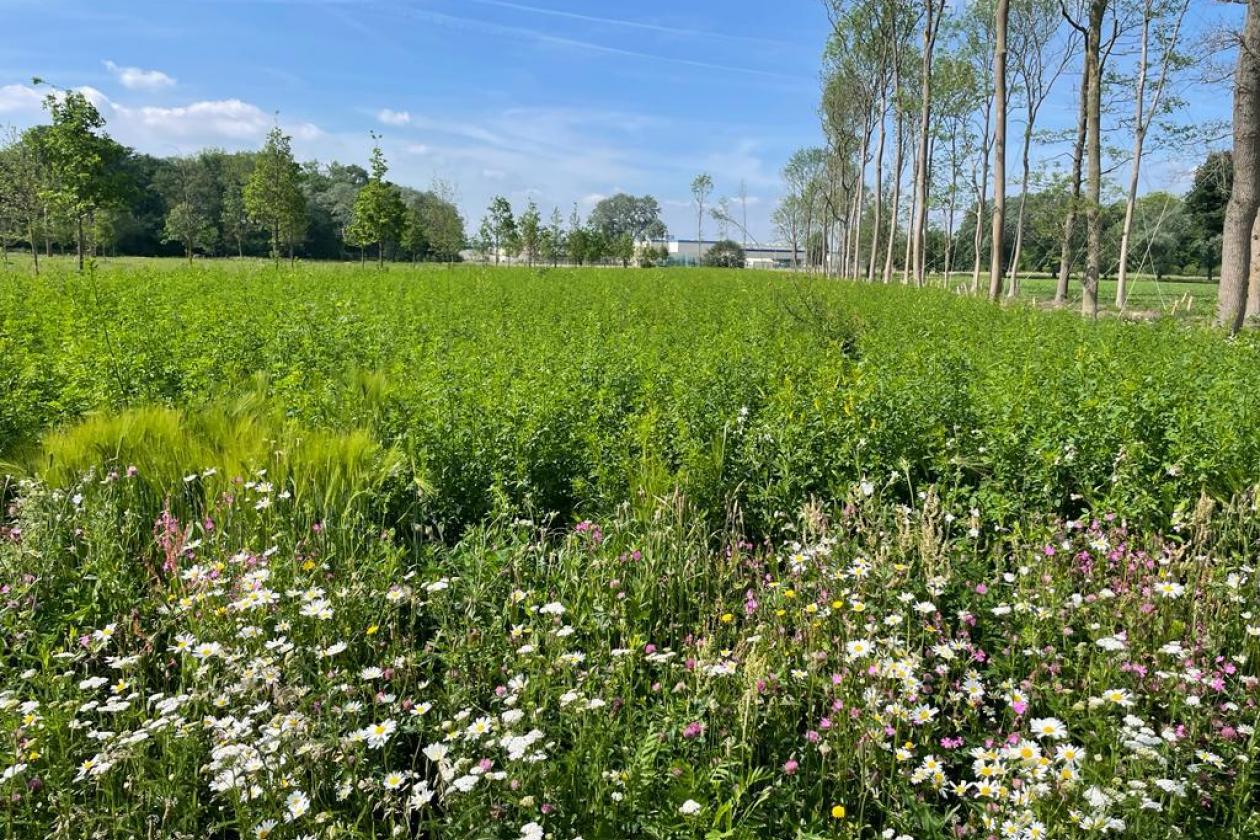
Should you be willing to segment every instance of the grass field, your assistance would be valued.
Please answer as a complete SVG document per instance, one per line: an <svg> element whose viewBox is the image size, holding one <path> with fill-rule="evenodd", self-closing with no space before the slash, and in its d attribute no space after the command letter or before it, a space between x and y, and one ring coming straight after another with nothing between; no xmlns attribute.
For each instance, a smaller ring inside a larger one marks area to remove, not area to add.
<svg viewBox="0 0 1260 840"><path fill-rule="evenodd" d="M0 527L0 721L3 836L215 838L621 838L1260 837L1257 714L1260 595L1255 574L1260 446L1260 342L1251 334L1232 340L1186 319L1084 321L1073 313L989 304L954 294L757 272L350 265L112 261L81 277L59 263L43 277L0 273L0 444L6 512Z"/></svg>

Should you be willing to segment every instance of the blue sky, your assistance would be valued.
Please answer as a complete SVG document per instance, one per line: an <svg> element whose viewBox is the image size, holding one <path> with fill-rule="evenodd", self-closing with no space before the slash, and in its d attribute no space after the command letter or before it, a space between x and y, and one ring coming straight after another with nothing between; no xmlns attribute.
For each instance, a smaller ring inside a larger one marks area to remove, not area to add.
<svg viewBox="0 0 1260 840"><path fill-rule="evenodd" d="M231 149L256 148L275 118L292 134L299 157L365 163L373 130L380 131L395 181L424 188L437 176L453 183L472 227L493 194L506 194L519 209L532 196L547 213L554 204L567 214L575 200L585 211L600 197L621 190L657 196L674 235L695 235L687 185L699 170L713 173L717 195L733 196L747 183L751 232L760 239L772 236L768 216L779 191L778 170L794 149L821 141L817 115L819 57L830 25L820 0L641 0L635 4L570 0L139 0L0 0L7 38L0 48L0 122L23 126L42 120L38 94L28 87L33 74L67 87L91 87L116 139L158 156L185 153L210 145ZM1145 188L1184 181L1197 155L1156 162ZM1240 14L1211 0L1194 0L1192 27L1197 33ZM1228 117L1228 94L1196 100L1196 118ZM1048 114L1073 114L1074 78L1062 83Z"/></svg>

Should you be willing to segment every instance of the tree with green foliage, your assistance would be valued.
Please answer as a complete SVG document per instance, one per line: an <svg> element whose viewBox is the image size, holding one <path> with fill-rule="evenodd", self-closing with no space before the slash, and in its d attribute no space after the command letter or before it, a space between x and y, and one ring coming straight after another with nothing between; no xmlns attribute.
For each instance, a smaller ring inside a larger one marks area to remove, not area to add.
<svg viewBox="0 0 1260 840"><path fill-rule="evenodd" d="M44 208L41 196L42 167L32 131L20 135L10 134L0 152L0 248L4 248L4 260L8 260L8 241L24 239L29 243L33 260L34 274L39 275L39 257L36 233Z"/></svg>
<svg viewBox="0 0 1260 840"><path fill-rule="evenodd" d="M50 94L44 98L44 106L51 116L51 124L41 135L42 152L49 168L49 176L43 194L44 199L74 221L79 271L83 271L86 248L85 225L97 211L124 204L128 193L128 185L121 164L129 152L102 132L105 122L95 105L82 92L65 90Z"/></svg>
<svg viewBox="0 0 1260 840"><path fill-rule="evenodd" d="M518 237L516 223L510 202L504 196L494 196L488 209L488 215L483 224L483 232L488 232L488 240L494 252L495 265L499 264L502 252L512 253Z"/></svg>
<svg viewBox="0 0 1260 840"><path fill-rule="evenodd" d="M435 259L449 263L458 261L465 242L464 221L457 206L457 197L455 188L449 182L436 178L429 192L422 194L425 198L421 211L431 254Z"/></svg>
<svg viewBox="0 0 1260 840"><path fill-rule="evenodd" d="M247 156L237 154L228 157L223 173L220 219L224 240L235 243L238 256L244 257L244 243L254 229L245 205L244 190L252 168L252 160Z"/></svg>
<svg viewBox="0 0 1260 840"><path fill-rule="evenodd" d="M727 239L715 243L706 253L703 259L703 265L710 267L725 268L734 268L743 269L746 264L745 250L738 243Z"/></svg>
<svg viewBox="0 0 1260 840"><path fill-rule="evenodd" d="M413 262L416 262L429 251L430 246L425 228L425 224L421 211L414 204L405 209L400 241L400 245L411 257Z"/></svg>
<svg viewBox="0 0 1260 840"><path fill-rule="evenodd" d="M168 209L163 230L162 242L178 242L183 246L186 258L191 263L195 249L210 249L218 240L218 230L214 222L219 213L214 210L222 195L211 158L206 154L200 156L175 159L155 181L155 186L166 201Z"/></svg>
<svg viewBox="0 0 1260 840"><path fill-rule="evenodd" d="M619 234L609 242L609 256L619 260L623 267L628 267L635 257L635 239L630 233L624 232Z"/></svg>
<svg viewBox="0 0 1260 840"><path fill-rule="evenodd" d="M541 247L542 225L541 215L535 203L531 200L520 219L519 226L519 236L520 246L526 257L527 264L532 267L535 259L539 254Z"/></svg>
<svg viewBox="0 0 1260 840"><path fill-rule="evenodd" d="M290 138L277 126L269 132L264 147L258 155L243 194L246 210L251 220L265 228L270 234L272 256L278 265L283 246L288 246L290 261L294 256L294 247L305 232L307 225L307 201L301 187L301 169L293 157Z"/></svg>
<svg viewBox="0 0 1260 840"><path fill-rule="evenodd" d="M406 208L397 187L384 179L389 169L378 142L373 148L370 161L371 173L368 182L359 192L354 204L353 220L347 232L349 239L362 249L369 244L376 244L378 268L384 265L385 247L387 242L397 240L401 235L406 214Z"/></svg>
<svg viewBox="0 0 1260 840"><path fill-rule="evenodd" d="M178 242L183 245L188 263L192 263L194 251L198 249L210 249L217 241L217 231L212 222L200 207L187 201L181 201L171 206L165 221L163 242Z"/></svg>
<svg viewBox="0 0 1260 840"><path fill-rule="evenodd" d="M1209 283L1212 279L1215 267L1219 264L1221 249L1221 235L1233 184L1233 167L1232 154L1228 151L1210 153L1204 162L1196 170L1191 187L1184 199L1186 211L1189 217L1189 226L1194 236L1192 248L1195 253L1195 260L1205 272Z"/></svg>
<svg viewBox="0 0 1260 840"><path fill-rule="evenodd" d="M697 209L697 247L699 255L703 256L703 223L705 202L712 191L714 185L712 177L706 173L701 173L695 177L691 183L691 190Z"/></svg>
<svg viewBox="0 0 1260 840"><path fill-rule="evenodd" d="M611 241L624 234L629 234L635 241L665 237L667 230L661 218L661 209L656 199L650 195L639 197L623 193L601 199L594 207L589 216L589 224Z"/></svg>
<svg viewBox="0 0 1260 840"><path fill-rule="evenodd" d="M558 207L553 207L548 227L546 228L543 249L544 258L548 260L553 266L557 266L559 261L564 255L566 246L562 215Z"/></svg>

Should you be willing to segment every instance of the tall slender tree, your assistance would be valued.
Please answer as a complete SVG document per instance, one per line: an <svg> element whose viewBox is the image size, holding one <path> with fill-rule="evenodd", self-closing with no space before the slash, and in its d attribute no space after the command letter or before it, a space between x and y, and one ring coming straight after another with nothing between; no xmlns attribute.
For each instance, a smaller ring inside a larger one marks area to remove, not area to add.
<svg viewBox="0 0 1260 840"><path fill-rule="evenodd" d="M1251 264L1260 235L1257 229L1257 216L1260 209L1260 0L1249 0L1239 46L1235 73L1233 111L1233 188L1226 211L1223 229L1219 295L1216 322L1234 332L1242 327L1249 308L1260 311L1260 288L1250 289Z"/></svg>
<svg viewBox="0 0 1260 840"><path fill-rule="evenodd" d="M1024 123L1022 135L1020 197L1014 229L1015 239L1008 270L1009 296L1018 296L1020 289L1020 264L1023 252L1025 218L1031 170L1031 148L1038 119L1042 108L1060 78L1076 55L1079 41L1071 27L1066 37L1058 37L1064 28L1057 2L1053 0L1012 0L1008 38L1008 51L1024 108Z"/></svg>
<svg viewBox="0 0 1260 840"><path fill-rule="evenodd" d="M703 226L705 202L712 191L714 185L712 177L706 173L701 173L695 177L691 183L691 191L697 210L697 266L703 261Z"/></svg>
<svg viewBox="0 0 1260 840"><path fill-rule="evenodd" d="M990 274L989 299L996 302L1002 294L1003 271L1006 177L1005 173L1006 157L1007 93L1007 36L1009 17L1009 0L998 0L995 15L995 49L994 72L995 86L994 109L994 200L990 252Z"/></svg>
<svg viewBox="0 0 1260 840"><path fill-rule="evenodd" d="M923 286L925 279L925 256L930 164L929 144L931 135L933 60L938 33L945 14L946 0L923 0L923 46L921 56L921 86L920 119L916 168L915 209L911 230L913 271L914 281L917 286Z"/></svg>
<svg viewBox="0 0 1260 840"><path fill-rule="evenodd" d="M1191 0L1141 0L1141 27L1139 61L1135 76L1133 146L1130 173L1120 245L1115 306L1123 311L1127 303L1129 270L1128 266L1138 194L1139 180L1147 136L1155 117L1161 113L1165 105L1170 75L1186 61L1179 51L1179 41L1184 20ZM1146 94L1149 75L1151 71L1150 48L1152 36L1158 43L1160 54L1156 64L1158 71L1149 99Z"/></svg>
<svg viewBox="0 0 1260 840"><path fill-rule="evenodd" d="M45 97L44 106L51 116L51 124L41 135L41 150L48 164L49 176L43 193L45 200L74 221L78 270L83 271L86 248L86 226L97 211L120 205L125 199L128 189L127 173L121 166L128 152L102 131L105 121L94 104L80 91L60 90ZM35 84L44 84L39 78Z"/></svg>
<svg viewBox="0 0 1260 840"><path fill-rule="evenodd" d="M362 247L371 243L376 243L378 267L383 267L387 242L396 241L400 238L406 217L406 207L397 187L385 179L389 167L379 144L379 138L373 133L375 144L371 154L369 179L355 198L353 216L348 232L350 239Z"/></svg>
<svg viewBox="0 0 1260 840"><path fill-rule="evenodd" d="M294 257L294 247L305 232L307 222L306 199L301 187L301 169L294 159L291 147L291 139L277 125L269 132L263 148L256 157L254 168L245 187L243 195L246 210L251 220L269 232L273 259L278 265L283 249L287 246L290 259Z"/></svg>

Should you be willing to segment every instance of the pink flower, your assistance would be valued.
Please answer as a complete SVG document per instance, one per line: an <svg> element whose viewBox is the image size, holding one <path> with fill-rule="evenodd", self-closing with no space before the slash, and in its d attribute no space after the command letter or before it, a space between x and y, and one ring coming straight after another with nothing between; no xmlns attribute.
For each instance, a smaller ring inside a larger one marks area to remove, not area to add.
<svg viewBox="0 0 1260 840"><path fill-rule="evenodd" d="M798 761L789 759L782 767L784 774L790 776L795 775L799 767Z"/></svg>

